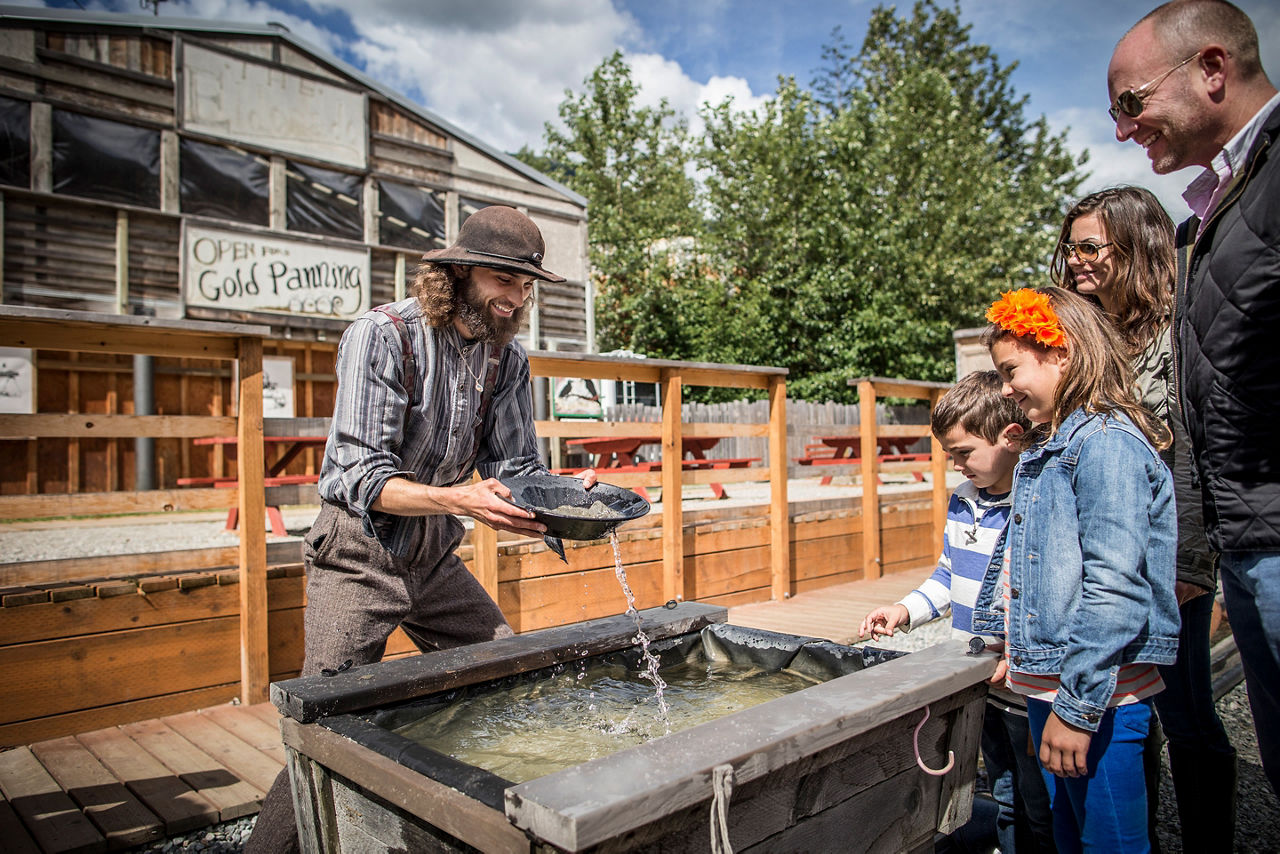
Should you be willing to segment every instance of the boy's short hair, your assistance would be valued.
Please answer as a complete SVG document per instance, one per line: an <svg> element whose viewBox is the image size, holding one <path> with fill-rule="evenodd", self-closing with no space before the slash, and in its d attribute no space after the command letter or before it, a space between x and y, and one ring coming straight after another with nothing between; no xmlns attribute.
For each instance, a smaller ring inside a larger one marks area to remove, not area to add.
<svg viewBox="0 0 1280 854"><path fill-rule="evenodd" d="M967 432L994 444L1008 425L1015 423L1028 431L1031 426L1029 419L1016 403L1002 394L1003 383L995 370L972 372L961 379L940 398L931 415L931 431L940 442L957 424Z"/></svg>

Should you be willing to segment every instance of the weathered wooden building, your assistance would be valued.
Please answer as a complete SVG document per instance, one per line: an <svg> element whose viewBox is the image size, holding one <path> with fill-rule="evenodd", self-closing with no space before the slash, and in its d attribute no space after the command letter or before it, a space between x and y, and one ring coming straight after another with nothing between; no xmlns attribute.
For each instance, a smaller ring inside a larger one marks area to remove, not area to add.
<svg viewBox="0 0 1280 854"><path fill-rule="evenodd" d="M549 267L569 279L563 284L542 283L524 343L532 349L590 352L594 329L587 261L586 201L575 193L275 25L244 25L186 19L0 7L0 220L3 224L0 300L6 304L270 325L274 334L265 351L284 365L292 412L267 414L329 415L336 343L347 323L368 308L403 296L423 251L447 245L470 213L489 204L510 204L528 213L545 234ZM137 379L147 381L156 414L231 414L232 379L224 366L161 358L148 365L41 350L28 356L34 383L0 403L40 412L131 412ZM132 441L0 442L0 491L54 492L131 488ZM221 452L158 440L156 485L171 485L177 476L220 473ZM21 374L23 354L6 352L6 370Z"/></svg>

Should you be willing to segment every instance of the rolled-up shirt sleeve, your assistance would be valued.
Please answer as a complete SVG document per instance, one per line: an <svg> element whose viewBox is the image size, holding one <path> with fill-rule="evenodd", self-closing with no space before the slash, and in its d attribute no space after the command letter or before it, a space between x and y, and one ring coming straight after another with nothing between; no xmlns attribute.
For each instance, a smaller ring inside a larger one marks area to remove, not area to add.
<svg viewBox="0 0 1280 854"><path fill-rule="evenodd" d="M405 419L409 401L404 384L404 368L401 344L393 328L387 328L366 317L355 321L344 334L337 355L336 371L341 380L338 385L331 431L326 450L326 464L320 486L322 496L342 503L364 519L366 531L373 534L369 508L378 498L387 480L394 477L415 478L414 474L404 468L401 453Z"/></svg>

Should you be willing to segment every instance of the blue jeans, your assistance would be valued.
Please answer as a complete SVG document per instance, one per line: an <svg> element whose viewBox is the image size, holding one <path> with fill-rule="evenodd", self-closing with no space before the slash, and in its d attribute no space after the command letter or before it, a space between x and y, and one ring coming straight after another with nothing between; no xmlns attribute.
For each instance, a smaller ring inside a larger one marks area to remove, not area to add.
<svg viewBox="0 0 1280 854"><path fill-rule="evenodd" d="M1106 853L1145 854L1150 851L1145 778L1143 770L1143 749L1152 713L1148 702L1140 702L1107 710L1091 740L1086 760L1089 773L1084 777L1060 778L1041 770L1052 801L1055 841L1061 854ZM1037 753L1052 704L1028 698L1028 714Z"/></svg>
<svg viewBox="0 0 1280 854"><path fill-rule="evenodd" d="M1029 722L1025 716L988 701L984 715L981 748L993 796L998 806L996 829L998 844L1002 854L1054 854L1052 819L1049 798L1036 756L1029 751Z"/></svg>
<svg viewBox="0 0 1280 854"><path fill-rule="evenodd" d="M1228 617L1242 661L1254 723L1264 770L1274 791L1280 796L1280 552L1223 552L1220 561L1220 570Z"/></svg>

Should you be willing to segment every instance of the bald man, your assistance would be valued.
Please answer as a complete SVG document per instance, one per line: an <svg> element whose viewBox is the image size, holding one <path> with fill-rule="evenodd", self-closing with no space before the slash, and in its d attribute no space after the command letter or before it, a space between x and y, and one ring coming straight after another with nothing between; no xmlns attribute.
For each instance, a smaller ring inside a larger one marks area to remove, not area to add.
<svg viewBox="0 0 1280 854"><path fill-rule="evenodd" d="M1174 340L1181 403L1204 503L1206 531L1210 544L1221 553L1221 578L1230 622L1242 659L1264 767L1273 788L1280 793L1280 440L1280 351L1275 338L1280 329L1280 158L1274 150L1280 129L1280 97L1260 64L1257 32L1246 14L1222 0L1175 0L1156 9L1136 24L1117 45L1108 68L1108 86L1117 139L1142 145L1156 173L1165 174L1192 166L1202 167L1184 195L1194 214L1178 231L1179 279L1175 303ZM1202 810L1216 788L1212 756L1204 749L1187 755ZM1207 647L1208 606L1204 602L1192 619L1206 621L1201 642ZM1179 776L1171 734L1171 759L1176 782ZM1178 788L1180 813L1185 792Z"/></svg>

